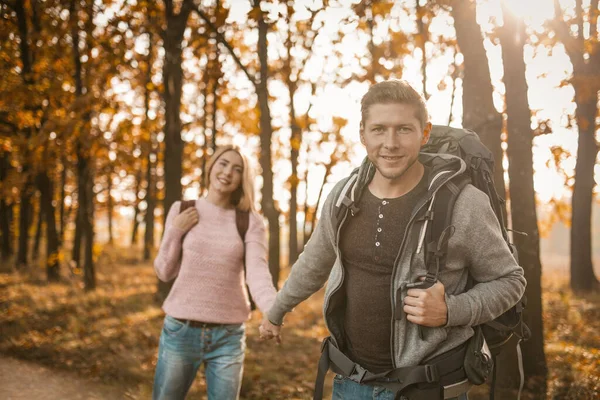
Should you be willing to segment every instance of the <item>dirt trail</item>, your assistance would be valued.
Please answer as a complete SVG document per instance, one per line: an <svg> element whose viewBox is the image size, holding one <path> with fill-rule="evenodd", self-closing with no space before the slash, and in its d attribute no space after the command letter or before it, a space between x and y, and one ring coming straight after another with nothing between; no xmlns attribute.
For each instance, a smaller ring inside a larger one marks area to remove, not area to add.
<svg viewBox="0 0 600 400"><path fill-rule="evenodd" d="M48 400L110 400L127 399L132 397L126 396L122 388L116 388L97 382L81 378L71 373L51 369L41 365L0 355L0 399L7 400L35 400L39 399Z"/></svg>

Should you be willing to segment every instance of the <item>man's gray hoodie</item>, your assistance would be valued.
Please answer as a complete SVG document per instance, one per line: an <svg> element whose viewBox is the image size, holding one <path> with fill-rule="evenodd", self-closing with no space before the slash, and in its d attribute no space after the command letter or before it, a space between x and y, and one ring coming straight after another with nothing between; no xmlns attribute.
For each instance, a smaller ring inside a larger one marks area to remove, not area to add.
<svg viewBox="0 0 600 400"><path fill-rule="evenodd" d="M464 162L457 157L433 155L422 153L419 160L426 165L435 166L429 179L430 189L426 197L419 201L413 212L404 238L397 238L402 241L392 277L391 291L392 313L389 320L393 330L390 342L395 367L415 366L430 358L452 349L469 339L473 334L473 326L492 320L511 308L524 294L526 283L522 269L515 260L502 236L498 222L485 193L468 184L459 195L455 204L452 220L455 230L449 241L446 265L437 278L445 286L448 321L444 327L428 328L424 340L419 337L417 326L404 318L398 321L393 318L398 287L405 282L414 282L427 272L422 249L418 251L423 221L417 221L424 212L428 201L438 189L464 170ZM353 218L348 211L339 217L340 205L352 182L347 178L337 184L326 199L317 226L267 315L269 320L276 324L282 323L284 315L321 288L327 280L324 304L325 322L335 344L343 350L344 344L343 308L345 303L343 285L345 273L339 246L340 231L346 218ZM372 178L375 168L366 158L358 171L356 182L348 195L356 201ZM478 283L466 291L469 275ZM341 223L336 224L336 219L341 217Z"/></svg>

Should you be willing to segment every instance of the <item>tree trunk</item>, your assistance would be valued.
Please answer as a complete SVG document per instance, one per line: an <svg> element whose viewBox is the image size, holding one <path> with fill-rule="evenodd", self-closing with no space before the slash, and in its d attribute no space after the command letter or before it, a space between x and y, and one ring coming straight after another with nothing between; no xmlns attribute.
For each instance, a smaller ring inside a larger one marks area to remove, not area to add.
<svg viewBox="0 0 600 400"><path fill-rule="evenodd" d="M286 80L290 102L290 111L289 115L291 128L291 135L290 144L291 150L290 154L291 164L291 175L289 180L290 188L289 219L289 251L288 266L293 265L299 256L298 242L297 214L298 210L297 195L299 181L298 174L298 160L302 139L302 133L297 120L295 109L294 100L297 87L297 82L292 80L291 74L292 70L291 60L292 58L292 47L291 32L288 32L288 36L286 42L287 57L286 62L287 75Z"/></svg>
<svg viewBox="0 0 600 400"><path fill-rule="evenodd" d="M134 210L133 225L131 237L131 246L135 246L137 241L137 231L139 226L140 218L140 208L139 210L140 199L138 198L138 194L140 190L141 182L142 178L140 170L136 175L135 199Z"/></svg>
<svg viewBox="0 0 600 400"><path fill-rule="evenodd" d="M81 252L82 235L83 228L82 230L83 223L82 216L81 197L82 196L78 195L78 200L75 219L75 230L72 248L72 267L79 269L81 264Z"/></svg>
<svg viewBox="0 0 600 400"><path fill-rule="evenodd" d="M146 178L147 184L145 200L146 202L145 224L144 243L143 260L146 261L150 260L154 246L154 213L156 205L155 163L156 157L154 138L154 134L150 128L146 163ZM149 44L147 66L146 86L144 103L145 107L145 117L146 127L148 127L149 119L150 98L151 92L148 88L152 78L152 69L154 50L153 52L152 36L149 32Z"/></svg>
<svg viewBox="0 0 600 400"><path fill-rule="evenodd" d="M524 313L524 320L531 330L533 337L523 345L523 359L525 374L532 381L540 386L528 388L538 393L546 393L546 381L547 369L544 351L544 342L541 293L541 265L539 253L539 237L533 181L533 158L532 154L533 134L531 128L531 115L527 95L528 86L526 80L523 51L525 32L523 21L503 8L504 26L500 33L504 71L504 81L506 89L506 101L508 140L508 149L511 202L511 215L513 230L524 232L528 235L515 235L514 241L518 251L520 264L524 269L527 282L527 308ZM499 382L499 387L515 387L508 382ZM511 368L516 369L514 364Z"/></svg>
<svg viewBox="0 0 600 400"><path fill-rule="evenodd" d="M202 167L202 173L200 185L200 195L204 194L205 190L208 189L207 183L208 181L208 175L206 168L208 161L208 151L209 145L207 132L208 128L208 116L209 110L208 97L210 82L210 72L208 68L207 68L204 74L203 79L203 85L204 83L203 92L204 101L203 108L202 126L203 144ZM209 62L209 57L207 54L207 65ZM214 131L213 136L214 138Z"/></svg>
<svg viewBox="0 0 600 400"><path fill-rule="evenodd" d="M261 130L260 139L261 146L260 163L262 169L263 183L261 204L263 213L267 217L269 228L269 269L275 286L277 289L279 278L280 250L280 243L279 210L276 208L273 197L273 178L271 145L273 132L270 113L268 87L268 60L267 49L268 45L267 40L268 26L261 11L258 17L258 56L260 64L260 80L256 85L256 89L260 112L260 126ZM254 4L256 8L260 9L260 0L255 0Z"/></svg>
<svg viewBox="0 0 600 400"><path fill-rule="evenodd" d="M144 245L143 260L146 261L150 260L154 246L154 213L156 201L156 189L154 176L155 174L154 164L152 161L153 152L151 152L148 157L147 162L147 189L145 199L146 203L145 222Z"/></svg>
<svg viewBox="0 0 600 400"><path fill-rule="evenodd" d="M94 232L94 209L93 186L93 177L91 171L89 159L81 157L80 164L81 164L79 188L84 192L82 220L82 227L85 240L84 269L84 287L86 291L90 291L96 288L96 281L95 268L93 256Z"/></svg>
<svg viewBox="0 0 600 400"><path fill-rule="evenodd" d="M572 203L571 247L570 252L571 266L570 270L571 288L575 291L590 291L598 289L599 283L594 273L592 257L591 227L592 215L592 205L594 201L593 189L595 184L594 173L598 152L598 147L595 137L596 126L595 120L598 113L597 102L597 96L598 90L592 90L592 97L588 88L581 88L575 84L576 115L579 131L577 157L575 169L575 181L573 190ZM576 81L586 85L594 80L580 78Z"/></svg>
<svg viewBox="0 0 600 400"><path fill-rule="evenodd" d="M60 178L60 195L59 218L59 240L61 244L64 243L65 219L65 204L66 190L67 168L67 160L63 156L62 163L62 168Z"/></svg>
<svg viewBox="0 0 600 400"><path fill-rule="evenodd" d="M36 230L34 238L34 244L32 250L32 260L37 260L39 257L39 249L41 238L41 234L43 227L43 221L44 217L42 208L41 199L40 204L37 221ZM40 189L38 183L38 187L41 193L41 187Z"/></svg>
<svg viewBox="0 0 600 400"><path fill-rule="evenodd" d="M306 172L304 177L305 183L305 189L304 193L305 199L303 207L304 219L302 229L302 248L300 252L301 253L306 245L309 238L308 229L309 219L309 215L310 207L308 201L309 197L308 164L308 156L305 164L307 164L306 168Z"/></svg>
<svg viewBox="0 0 600 400"><path fill-rule="evenodd" d="M73 255L77 267L79 267L79 262L81 239L85 237L84 262L84 290L89 291L95 289L96 283L93 255L94 231L93 223L94 211L93 184L93 175L91 169L91 161L89 151L89 139L83 136L90 128L87 123L79 128L76 147L78 180L78 211L79 237L76 232ZM77 10L77 0L72 0L70 6L71 31L74 68L75 96L79 98L84 95L83 69L80 54L80 47L79 22ZM91 51L91 33L93 29L93 4L89 2L87 11L88 15L88 20L86 24L87 51ZM82 120L86 121L92 120L88 112Z"/></svg>
<svg viewBox="0 0 600 400"><path fill-rule="evenodd" d="M3 198L0 202L0 231L2 235L2 240L0 246L0 256L2 261L8 261L13 254L11 225L10 222L12 210L12 205L9 205Z"/></svg>
<svg viewBox="0 0 600 400"><path fill-rule="evenodd" d="M163 203L163 224L172 204L181 198L182 194L181 178L182 174L182 165L183 143L181 139L181 131L182 127L180 115L183 74L182 69L182 42L189 15L194 5L192 0L184 0L181 6L179 14L173 13L173 0L165 0L166 24L166 29L163 33L165 56L163 68L164 88L163 96L165 105L165 125L164 129L165 137L164 157L165 195ZM157 300L162 301L168 293L172 284L159 281L158 287Z"/></svg>
<svg viewBox="0 0 600 400"><path fill-rule="evenodd" d="M58 281L60 278L60 268L59 245L58 234L56 229L55 208L53 204L54 190L53 184L46 172L38 174L38 185L41 194L40 201L40 218L44 216L46 227L46 269L48 281Z"/></svg>
<svg viewBox="0 0 600 400"><path fill-rule="evenodd" d="M1 236L0 251L0 258L2 261L6 261L13 255L11 222L12 205L7 202L2 193L0 193L0 232ZM10 153L5 150L0 150L3 153L0 153L0 182L3 183L7 177L10 167Z"/></svg>
<svg viewBox="0 0 600 400"><path fill-rule="evenodd" d="M422 52L421 57L422 88L424 98L426 101L429 97L427 90L427 61L426 44L428 40L429 33L428 31L429 27L424 20L424 8L420 4L420 0L415 0L416 6L416 16L418 32L419 37L417 41Z"/></svg>
<svg viewBox="0 0 600 400"><path fill-rule="evenodd" d="M21 190L19 210L19 236L18 249L16 263L17 268L26 267L28 262L29 228L32 218L32 213L30 201L33 188L33 180L31 176L30 154L29 150L25 147L22 155L24 163L21 173L25 181ZM29 45L29 30L26 12L24 2L18 0L14 5L15 13L16 11L20 42L20 58L22 63L21 74L24 83L28 86L33 84L32 70L33 64L33 55ZM31 135L31 129L27 128L23 131L27 140ZM32 11L36 12L35 4L32 4ZM34 22L34 27L37 27Z"/></svg>
<svg viewBox="0 0 600 400"><path fill-rule="evenodd" d="M113 207L112 190L112 174L109 170L107 181L107 206L108 228L108 237L109 235L108 243L112 245L114 241L113 234L113 211L114 205Z"/></svg>
<svg viewBox="0 0 600 400"><path fill-rule="evenodd" d="M29 228L31 221L31 217L32 209L30 199L31 201L31 195L30 191L32 186L31 179L27 177L21 191L19 210L19 243L16 264L18 269L27 267L28 263Z"/></svg>
<svg viewBox="0 0 600 400"><path fill-rule="evenodd" d="M306 239L306 243L308 241L314 232L316 226L318 209L320 203L322 198L323 192L324 187L330 174L331 170L335 163L329 163L326 167L322 182L320 187L318 196L315 205L314 210L311 215L310 229Z"/></svg>
<svg viewBox="0 0 600 400"><path fill-rule="evenodd" d="M502 165L503 153L501 136L503 120L502 116L496 109L493 102L493 87L491 81L488 58L483 43L483 39L480 28L476 21L476 2L456 0L452 4L452 15L456 32L457 40L460 50L464 57L463 100L463 126L476 132L485 146L492 152L495 162L494 181L497 192L502 198L506 198L506 186L504 176L504 170ZM506 207L503 211L506 219Z"/></svg>

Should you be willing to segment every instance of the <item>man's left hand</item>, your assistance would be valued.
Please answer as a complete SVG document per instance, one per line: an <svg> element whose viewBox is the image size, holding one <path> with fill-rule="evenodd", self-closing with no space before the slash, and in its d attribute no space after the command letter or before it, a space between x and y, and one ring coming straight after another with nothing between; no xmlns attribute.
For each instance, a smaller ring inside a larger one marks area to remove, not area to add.
<svg viewBox="0 0 600 400"><path fill-rule="evenodd" d="M418 288L409 289L404 300L404 305L403 309L407 316L408 321L420 325L428 327L438 327L446 325L447 321L447 307L445 299L445 289L442 283L438 281L434 285L427 289L416 289Z"/></svg>

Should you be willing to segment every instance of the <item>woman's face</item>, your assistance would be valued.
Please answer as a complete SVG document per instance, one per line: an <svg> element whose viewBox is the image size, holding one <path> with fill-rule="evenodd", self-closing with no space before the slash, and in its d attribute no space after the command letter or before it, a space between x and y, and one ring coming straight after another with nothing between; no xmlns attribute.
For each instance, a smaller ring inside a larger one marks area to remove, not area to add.
<svg viewBox="0 0 600 400"><path fill-rule="evenodd" d="M230 195L241 185L243 170L243 161L240 155L235 150L228 150L221 155L214 164L210 173L210 180L209 191L217 191L224 195Z"/></svg>

